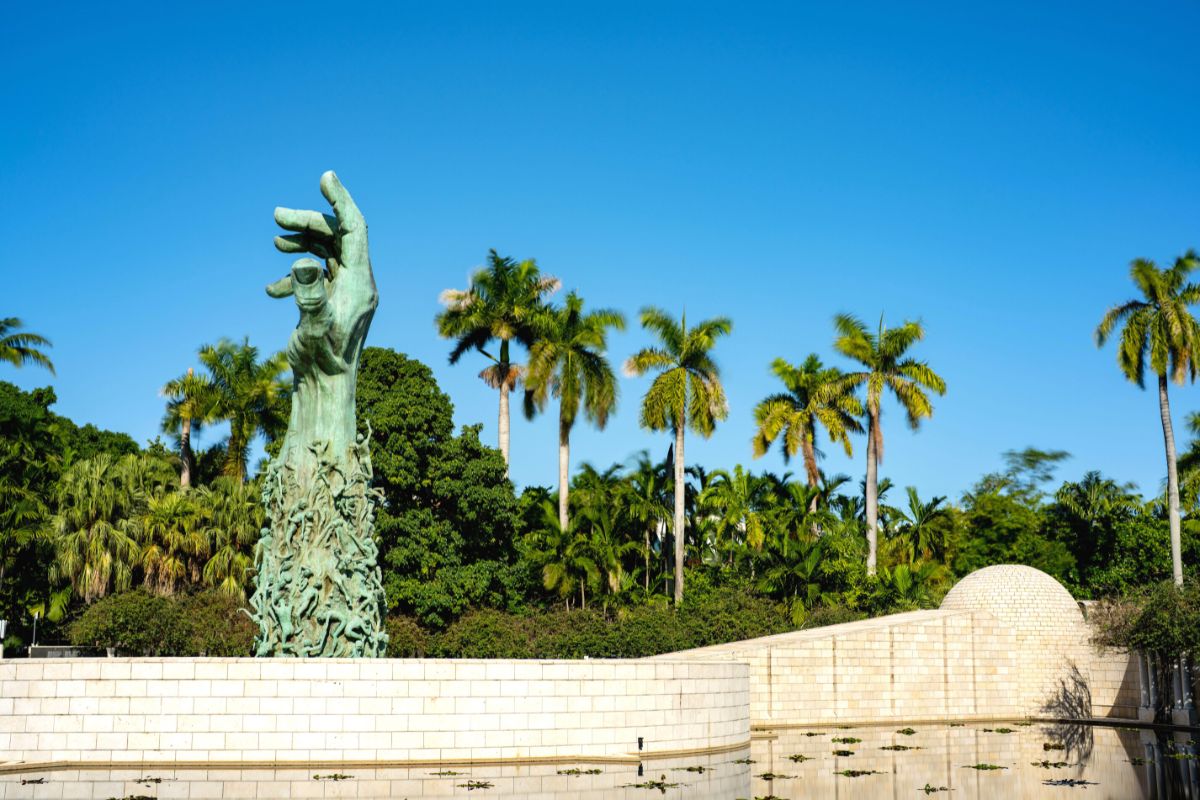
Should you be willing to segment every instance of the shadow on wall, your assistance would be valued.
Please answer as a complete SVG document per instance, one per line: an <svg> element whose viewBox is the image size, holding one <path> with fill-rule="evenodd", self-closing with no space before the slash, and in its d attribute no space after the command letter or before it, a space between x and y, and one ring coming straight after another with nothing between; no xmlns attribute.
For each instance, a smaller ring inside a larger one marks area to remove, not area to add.
<svg viewBox="0 0 1200 800"><path fill-rule="evenodd" d="M1041 711L1048 716L1068 720L1077 719L1086 720L1092 717L1092 694L1087 680L1074 661L1067 659L1068 675L1059 679L1058 685L1041 707ZM1076 762L1083 762L1090 758L1094 743L1091 726L1063 722L1049 727L1046 732L1064 746L1065 752Z"/></svg>

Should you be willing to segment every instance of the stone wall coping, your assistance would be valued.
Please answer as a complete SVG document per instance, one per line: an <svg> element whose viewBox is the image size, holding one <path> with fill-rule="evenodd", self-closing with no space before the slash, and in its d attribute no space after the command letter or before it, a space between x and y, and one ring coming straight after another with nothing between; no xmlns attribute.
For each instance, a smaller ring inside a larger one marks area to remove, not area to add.
<svg viewBox="0 0 1200 800"><path fill-rule="evenodd" d="M784 647L793 642L804 642L865 631L933 621L939 619L976 614L991 617L989 613L981 609L934 609L907 612L788 632L751 639L713 645L651 657L658 662L678 656L700 656L710 653L728 653L776 647Z"/></svg>

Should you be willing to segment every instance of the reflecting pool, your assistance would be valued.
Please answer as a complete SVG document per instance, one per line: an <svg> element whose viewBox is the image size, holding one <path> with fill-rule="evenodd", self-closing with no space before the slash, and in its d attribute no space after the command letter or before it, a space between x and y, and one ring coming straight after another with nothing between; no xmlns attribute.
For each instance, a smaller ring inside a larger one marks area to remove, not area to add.
<svg viewBox="0 0 1200 800"><path fill-rule="evenodd" d="M948 798L1058 798L1082 792L1088 800L1147 798L1200 798L1200 766L1194 734L1096 726L1011 723L813 729L793 728L757 732L750 748L740 752L666 760L632 764L596 764L386 769L88 770L0 775L0 798L407 798L438 797L567 799L592 798L761 798Z"/></svg>

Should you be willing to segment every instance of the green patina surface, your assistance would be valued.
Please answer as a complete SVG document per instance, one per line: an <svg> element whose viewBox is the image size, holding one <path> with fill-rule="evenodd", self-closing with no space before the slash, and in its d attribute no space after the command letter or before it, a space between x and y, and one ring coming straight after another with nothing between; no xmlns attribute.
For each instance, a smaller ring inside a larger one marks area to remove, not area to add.
<svg viewBox="0 0 1200 800"><path fill-rule="evenodd" d="M255 654L262 656L379 657L385 653L387 638L383 630L384 600L373 533L374 510L380 496L371 487L372 470L367 439L355 436L355 383L359 359L378 300L368 252L367 227L360 210L332 171L321 176L320 189L333 208L334 217L314 211L276 208L275 221L291 233L276 237L275 246L284 253L312 253L326 263L305 257L295 261L289 274L266 288L270 297L294 297L301 316L285 350L294 380L291 414L283 446L266 471L262 490L269 523L255 549L256 590L249 603L259 628Z"/></svg>

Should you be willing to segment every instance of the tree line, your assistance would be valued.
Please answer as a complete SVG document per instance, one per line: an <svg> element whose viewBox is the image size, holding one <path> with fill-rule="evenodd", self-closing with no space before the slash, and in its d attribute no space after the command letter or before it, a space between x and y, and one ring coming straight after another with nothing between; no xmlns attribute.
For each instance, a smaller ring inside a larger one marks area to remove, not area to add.
<svg viewBox="0 0 1200 800"><path fill-rule="evenodd" d="M830 366L817 354L771 362L781 389L755 405L754 458L777 446L800 473L755 472L743 465L708 471L686 461L686 431L706 437L730 414L714 350L733 330L727 317L695 322L649 306L638 317L655 342L625 359L626 374L655 376L638 409L642 428L671 434L665 458L644 451L622 465L570 467L570 432L580 417L602 428L616 409L620 386L607 352L607 334L626 325L619 311L587 309L576 291L557 306L549 298L560 286L532 262L492 253L465 290L445 291L437 330L452 341L451 363L474 351L490 360L480 377L499 393L499 449L480 443L478 426L452 427L452 405L425 365L387 349L367 347L359 376L358 414L364 435L370 427L377 483L385 498L377 526L387 599L393 616L434 632L462 624L482 608L521 616L556 608L618 618L635 608L685 605L684 580L702 600L756 597L775 605L788 626L934 604L959 575L994 562L1025 562L1053 574L1079 596L1116 595L1167 577L1181 580L1196 564L1200 443L1194 438L1176 457L1166 386L1194 378L1197 327L1188 309L1200 296L1188 277L1200 264L1191 252L1166 269L1137 260L1131 274L1143 297L1111 308L1095 331L1098 345L1117 336L1119 367L1136 384L1150 371L1157 378L1168 465L1167 492L1146 498L1096 472L1049 490L1055 468L1068 454L1031 448L1006 453L1006 469L984 476L956 502L881 477L884 397L890 396L913 429L933 414L932 396L945 394L946 382L910 352L926 333L920 323L867 325L852 315L835 316L831 348L854 368ZM199 366L164 384L163 440L139 447L128 437L74 424L52 413L53 392L0 384L0 604L19 640L30 612L69 622L98 598L138 587L156 597L181 596L204 589L238 600L252 587L252 551L263 521L258 489L249 461L252 441L263 439L270 453L286 427L290 387L281 355L264 356L247 342L222 341L199 349ZM507 476L510 395L520 389L530 418L556 406L560 445L558 486L515 489ZM0 361L53 368L46 341L12 318L0 321ZM851 455L856 435L866 436L866 475L861 482L821 470L818 433ZM225 439L197 453L192 444L198 429L227 424Z"/></svg>

